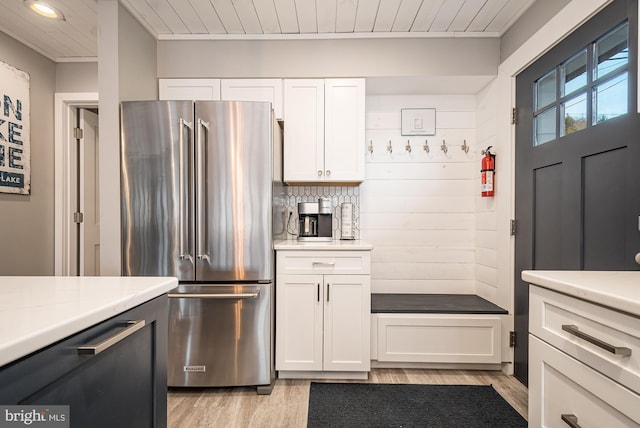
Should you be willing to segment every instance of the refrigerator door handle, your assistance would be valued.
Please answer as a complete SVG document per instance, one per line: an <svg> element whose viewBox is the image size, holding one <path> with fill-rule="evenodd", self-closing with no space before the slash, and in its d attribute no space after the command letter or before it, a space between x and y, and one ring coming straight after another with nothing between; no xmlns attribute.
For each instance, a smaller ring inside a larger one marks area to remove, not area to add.
<svg viewBox="0 0 640 428"><path fill-rule="evenodd" d="M185 190L184 173L185 163L184 135L185 127L189 129L192 133L193 129L192 122L187 121L180 117L179 122L179 202L180 207L179 212L179 256L180 260L188 260L193 264L193 258L189 253L184 251L185 244L185 218L188 218L189 214L184 212L189 208L185 197L187 193ZM189 160L188 171L190 171L189 167L191 164Z"/></svg>
<svg viewBox="0 0 640 428"><path fill-rule="evenodd" d="M208 139L209 123L198 118L197 149L197 169L196 173L197 181L196 185L197 189L196 202L197 208L197 260L204 260L210 262L209 255L206 253L207 247L205 238L207 233L204 230L204 193L204 182L203 178L205 173L204 169L205 167L204 138L205 132Z"/></svg>

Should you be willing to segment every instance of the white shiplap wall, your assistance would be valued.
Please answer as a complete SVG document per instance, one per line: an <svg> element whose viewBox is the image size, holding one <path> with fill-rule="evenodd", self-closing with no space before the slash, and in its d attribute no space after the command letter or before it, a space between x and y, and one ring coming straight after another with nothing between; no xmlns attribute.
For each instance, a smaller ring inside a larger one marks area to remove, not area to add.
<svg viewBox="0 0 640 428"><path fill-rule="evenodd" d="M476 215L476 264L475 268L476 286L476 292L481 296L496 303L503 305L508 302L498 301L496 222L496 197L484 197L477 196L475 205ZM477 157L481 159L481 150L492 145L492 151L496 156L505 155L500 149L496 136L497 130L497 111L498 101L497 82L495 80L477 94L476 134L477 142ZM499 191L502 197L506 197L508 189L499 189L496 182L495 192L497 196ZM476 188L480 187L480 172L478 167L476 175ZM496 174L501 172L497 167Z"/></svg>
<svg viewBox="0 0 640 428"><path fill-rule="evenodd" d="M361 187L360 202L360 224L361 238L373 243L372 262L372 293L475 293L476 201L479 164L476 140L476 95L459 95L401 96L367 96L366 107L366 145L373 145L373 153L366 152L366 179ZM402 108L436 108L436 135L422 137L402 137L400 126ZM461 148L465 139L470 149L466 154ZM448 148L447 153L440 149L444 139ZM429 154L422 148L427 140L429 147ZM387 149L390 140L393 148L390 154ZM411 145L411 153L406 150L408 140Z"/></svg>

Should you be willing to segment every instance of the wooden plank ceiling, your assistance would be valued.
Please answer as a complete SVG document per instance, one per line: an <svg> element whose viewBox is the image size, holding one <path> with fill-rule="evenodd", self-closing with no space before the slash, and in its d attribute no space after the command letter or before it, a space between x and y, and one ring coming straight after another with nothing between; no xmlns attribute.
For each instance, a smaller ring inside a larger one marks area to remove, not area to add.
<svg viewBox="0 0 640 428"><path fill-rule="evenodd" d="M500 37L535 0L119 0L156 39L196 39L261 38L390 37L470 36ZM56 61L97 56L97 0L44 0L65 14L65 21L48 21L30 12L21 0L1 0L0 5L0 30Z"/></svg>

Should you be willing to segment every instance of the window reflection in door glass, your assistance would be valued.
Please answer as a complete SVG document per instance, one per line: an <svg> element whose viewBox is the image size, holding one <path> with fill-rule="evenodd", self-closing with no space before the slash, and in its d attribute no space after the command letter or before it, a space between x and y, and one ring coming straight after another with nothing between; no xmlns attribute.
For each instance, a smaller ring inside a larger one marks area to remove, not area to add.
<svg viewBox="0 0 640 428"><path fill-rule="evenodd" d="M556 77L555 70L552 71L538 80L535 85L535 93L536 103L535 110L538 110L550 104L556 100Z"/></svg>
<svg viewBox="0 0 640 428"><path fill-rule="evenodd" d="M535 135L535 145L537 146L543 144L556 138L556 107L553 107L535 117L534 121Z"/></svg>
<svg viewBox="0 0 640 428"><path fill-rule="evenodd" d="M575 97L562 103L562 114L564 118L561 136L568 135L572 133L586 128L587 124L587 97L585 92Z"/></svg>
<svg viewBox="0 0 640 428"><path fill-rule="evenodd" d="M595 78L598 79L628 64L628 24L625 24L619 27L596 42L595 47L595 51L597 62Z"/></svg>
<svg viewBox="0 0 640 428"><path fill-rule="evenodd" d="M595 87L593 93L593 104L594 106L593 123L596 124L628 113L628 74L626 72Z"/></svg>
<svg viewBox="0 0 640 428"><path fill-rule="evenodd" d="M568 95L579 89L583 88L587 83L587 72L586 68L587 62L587 53L585 48L584 50L568 60L561 66L562 90L562 96Z"/></svg>

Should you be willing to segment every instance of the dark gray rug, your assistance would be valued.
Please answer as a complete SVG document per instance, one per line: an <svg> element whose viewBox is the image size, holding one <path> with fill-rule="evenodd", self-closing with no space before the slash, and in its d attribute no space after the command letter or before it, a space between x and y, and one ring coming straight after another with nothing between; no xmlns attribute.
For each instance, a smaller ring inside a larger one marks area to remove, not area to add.
<svg viewBox="0 0 640 428"><path fill-rule="evenodd" d="M526 420L490 386L462 385L377 384L355 383L326 383L312 382L310 389L308 420L307 428L334 427L471 427L511 428L527 427Z"/></svg>

